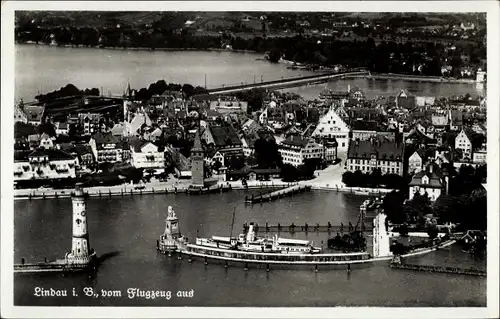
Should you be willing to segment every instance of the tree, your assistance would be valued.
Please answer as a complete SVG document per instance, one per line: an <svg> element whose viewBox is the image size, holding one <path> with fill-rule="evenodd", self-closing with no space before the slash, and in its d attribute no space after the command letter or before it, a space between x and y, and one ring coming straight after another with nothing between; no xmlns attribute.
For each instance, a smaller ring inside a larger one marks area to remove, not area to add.
<svg viewBox="0 0 500 319"><path fill-rule="evenodd" d="M230 159L228 164L228 168L231 170L237 170L242 169L245 165L244 160L241 156L233 155Z"/></svg>
<svg viewBox="0 0 500 319"><path fill-rule="evenodd" d="M407 218L402 208L402 205L405 199L403 192L399 191L392 191L384 197L382 206L384 210L384 212L387 216L387 220L388 220L394 223L399 224L406 222Z"/></svg>
<svg viewBox="0 0 500 319"><path fill-rule="evenodd" d="M195 88L190 84L184 84L181 89L186 99L187 99L195 94Z"/></svg>
<svg viewBox="0 0 500 319"><path fill-rule="evenodd" d="M45 123L41 123L37 128L38 135L39 134L47 133L50 137L55 137L56 135L55 127L49 122L43 122Z"/></svg>
<svg viewBox="0 0 500 319"><path fill-rule="evenodd" d="M436 226L435 225L428 228L427 233L429 236L429 237L431 240L436 238L438 235L438 230Z"/></svg>
<svg viewBox="0 0 500 319"><path fill-rule="evenodd" d="M281 177L284 182L293 182L297 180L298 178L298 169L290 164L283 164L281 170Z"/></svg>
<svg viewBox="0 0 500 319"><path fill-rule="evenodd" d="M36 134L36 129L32 124L20 122L16 122L14 125L14 137L16 138L27 137L30 135Z"/></svg>
<svg viewBox="0 0 500 319"><path fill-rule="evenodd" d="M222 167L222 163L217 159L217 161L216 159L212 167L218 174L221 167Z"/></svg>

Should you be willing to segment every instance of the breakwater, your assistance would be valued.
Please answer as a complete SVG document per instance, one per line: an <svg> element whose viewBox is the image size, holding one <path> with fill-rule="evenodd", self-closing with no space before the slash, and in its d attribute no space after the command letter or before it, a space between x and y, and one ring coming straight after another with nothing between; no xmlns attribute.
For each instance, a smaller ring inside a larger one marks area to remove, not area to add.
<svg viewBox="0 0 500 319"><path fill-rule="evenodd" d="M431 265L405 264L407 263L391 263L389 267L396 269L401 269L408 270L429 272L440 273L445 273L463 275L479 276L486 277L486 271L481 270L473 268L468 269L455 267L447 267Z"/></svg>
<svg viewBox="0 0 500 319"><path fill-rule="evenodd" d="M454 84L465 84L480 83L473 79L459 79L442 77L434 76L427 76L409 75L403 74L381 73L371 73L365 78L376 80L397 80L423 82L447 83Z"/></svg>
<svg viewBox="0 0 500 319"><path fill-rule="evenodd" d="M250 204L266 202L272 201L281 198L294 195L300 193L310 191L312 187L308 185L294 185L281 190L273 191L257 196L251 195L253 196L245 196L245 202Z"/></svg>

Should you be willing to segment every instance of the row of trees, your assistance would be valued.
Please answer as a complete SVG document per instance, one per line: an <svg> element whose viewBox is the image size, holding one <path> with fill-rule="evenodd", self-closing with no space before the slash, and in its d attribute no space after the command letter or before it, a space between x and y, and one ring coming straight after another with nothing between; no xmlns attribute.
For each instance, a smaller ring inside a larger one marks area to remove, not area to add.
<svg viewBox="0 0 500 319"><path fill-rule="evenodd" d="M44 94L40 94L34 97L40 102L43 102L65 97L74 96L99 96L100 92L98 88L87 89L81 90L72 84L65 85L66 86L54 91Z"/></svg>
<svg viewBox="0 0 500 319"><path fill-rule="evenodd" d="M351 187L368 187L373 188L384 187L386 188L402 190L406 188L409 182L403 177L399 175L390 173L382 175L381 170L377 168L370 173L364 173L359 170L354 172L346 171L342 176L342 181L346 186Z"/></svg>

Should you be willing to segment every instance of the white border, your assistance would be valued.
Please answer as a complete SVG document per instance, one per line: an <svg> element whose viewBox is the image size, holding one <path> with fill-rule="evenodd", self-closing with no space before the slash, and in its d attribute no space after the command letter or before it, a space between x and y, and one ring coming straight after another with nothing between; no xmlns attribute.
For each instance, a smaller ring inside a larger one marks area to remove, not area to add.
<svg viewBox="0 0 500 319"><path fill-rule="evenodd" d="M1 280L2 284L1 317L16 318L66 318L70 317L87 318L99 317L122 318L152 318L161 316L195 318L265 317L288 318L314 317L323 318L335 317L348 318L368 317L373 318L421 318L425 317L454 318L477 318L498 317L499 284L498 271L499 244L498 239L499 213L498 190L499 136L498 126L499 116L499 31L499 3L495 1L468 1L404 2L388 1L382 2L370 1L320 2L316 1L298 2L237 2L233 1L221 2L204 1L200 2L119 2L73 1L69 2L49 1L10 1L1 3L2 44L1 57L2 76L1 113L2 132L1 137L2 150L1 155L1 225L1 263ZM13 134L12 125L14 93L14 37L13 33L14 17L14 10L24 10L145 11L288 11L393 12L487 12L488 28L487 38L488 66L488 163L488 243L488 259L487 308L237 308L139 307L13 307L13 179L12 172Z"/></svg>

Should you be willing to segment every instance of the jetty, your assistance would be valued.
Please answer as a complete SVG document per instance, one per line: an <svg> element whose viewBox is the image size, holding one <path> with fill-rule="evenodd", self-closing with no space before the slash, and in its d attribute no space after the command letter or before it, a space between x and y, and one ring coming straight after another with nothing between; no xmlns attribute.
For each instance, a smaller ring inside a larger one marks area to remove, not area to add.
<svg viewBox="0 0 500 319"><path fill-rule="evenodd" d="M271 233L290 232L288 233L301 232L324 232L329 233L336 232L340 232L340 233L357 230L360 226L349 223L345 225L332 225L329 221L327 225L311 224L307 223L307 222L302 225L297 225L293 222L288 225L282 225L279 223L275 225L269 225L266 221L266 225L262 225L254 224L253 228L256 233L260 232ZM247 232L249 227L247 223L245 223L242 228L243 232ZM372 229L362 226L362 230L366 231Z"/></svg>
<svg viewBox="0 0 500 319"><path fill-rule="evenodd" d="M475 268L468 268L448 267L432 265L409 264L404 262L404 259L399 256L395 256L390 265L391 268L408 270L429 272L438 273L443 273L463 275L477 276L486 277L486 271Z"/></svg>
<svg viewBox="0 0 500 319"><path fill-rule="evenodd" d="M245 196L245 203L252 204L258 203L269 202L277 199L295 195L296 194L310 191L312 187L309 185L295 185L279 190L274 190L257 196L253 195L249 197L250 196Z"/></svg>

